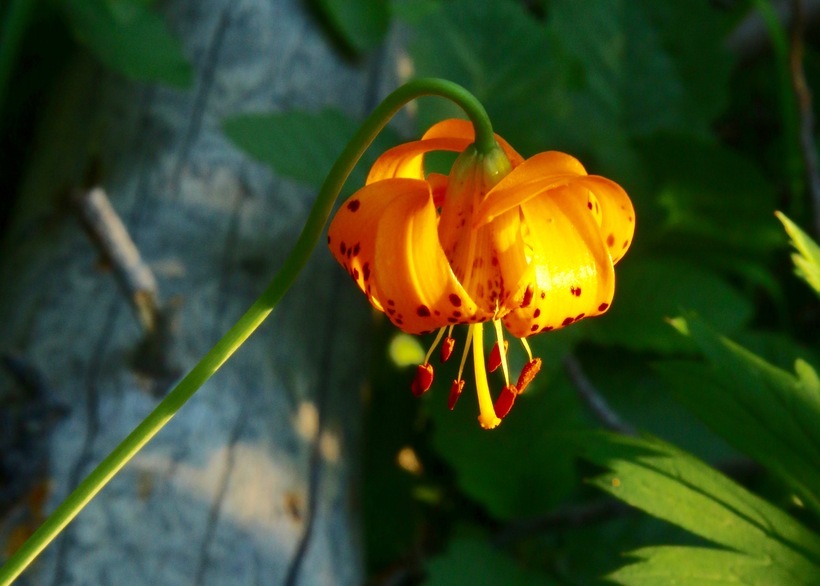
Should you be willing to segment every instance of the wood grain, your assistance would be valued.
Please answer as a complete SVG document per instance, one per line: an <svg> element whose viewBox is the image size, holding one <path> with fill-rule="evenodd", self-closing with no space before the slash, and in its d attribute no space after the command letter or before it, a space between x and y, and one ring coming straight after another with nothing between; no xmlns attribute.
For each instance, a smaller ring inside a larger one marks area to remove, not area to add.
<svg viewBox="0 0 820 586"><path fill-rule="evenodd" d="M162 5L197 72L195 87L187 91L129 83L81 58L68 73L51 111L44 116L43 131L13 221L0 248L0 352L17 355L46 380L48 398L68 410L49 430L44 461L49 490L45 508L51 509L148 413L178 375L192 366L260 293L293 244L315 194L310 190L276 176L231 145L219 129L223 118L241 112L337 106L354 116L364 116L394 84L390 46L354 65L342 58L299 0L177 0ZM297 284L264 326L52 544L19 583L33 584L357 584L363 581L355 485L360 395L367 355L368 309L321 245ZM67 204L69 192L90 182L104 189L154 276L167 324L158 351L146 352L144 334L130 304ZM0 386L7 389L15 382L4 373Z"/></svg>

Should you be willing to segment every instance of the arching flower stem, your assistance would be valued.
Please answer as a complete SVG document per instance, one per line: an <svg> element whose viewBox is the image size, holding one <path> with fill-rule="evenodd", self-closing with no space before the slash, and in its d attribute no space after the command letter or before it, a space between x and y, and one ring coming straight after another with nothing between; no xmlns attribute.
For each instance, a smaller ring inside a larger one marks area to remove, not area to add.
<svg viewBox="0 0 820 586"><path fill-rule="evenodd" d="M53 512L42 525L0 569L0 586L8 586L119 471L127 463L150 441L194 394L250 336L268 316L297 278L319 240L338 196L351 171L370 144L394 115L409 102L422 96L440 96L450 100L463 109L475 127L475 147L480 154L489 153L498 148L487 113L478 100L463 87L445 80L428 78L411 81L389 94L364 122L334 164L321 187L300 235L290 254L262 294L238 321L170 392L156 407L77 487Z"/></svg>

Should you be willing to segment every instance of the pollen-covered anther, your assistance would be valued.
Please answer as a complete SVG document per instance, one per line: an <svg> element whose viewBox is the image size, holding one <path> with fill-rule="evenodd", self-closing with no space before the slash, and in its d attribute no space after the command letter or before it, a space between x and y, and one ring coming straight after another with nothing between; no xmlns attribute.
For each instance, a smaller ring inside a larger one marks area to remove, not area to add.
<svg viewBox="0 0 820 586"><path fill-rule="evenodd" d="M453 352L455 345L455 340L452 336L448 336L443 339L441 350L440 348L440 362L445 363L451 356Z"/></svg>
<svg viewBox="0 0 820 586"><path fill-rule="evenodd" d="M515 385L506 385L499 396L494 403L494 407L496 414L499 418L504 418L509 412L514 403L516 397L519 393Z"/></svg>
<svg viewBox="0 0 820 586"><path fill-rule="evenodd" d="M425 393L432 385L434 378L434 372L432 366L427 363L418 366L417 369L416 374L411 385L411 389L414 395L418 397Z"/></svg>
<svg viewBox="0 0 820 586"><path fill-rule="evenodd" d="M517 384L515 385L518 394L523 393L526 388L532 381L538 373L540 371L542 362L540 358L536 357L531 360L523 367L518 379Z"/></svg>
<svg viewBox="0 0 820 586"><path fill-rule="evenodd" d="M487 368L489 372L494 372L502 363L502 358L498 342L496 342L493 347L488 358ZM504 343L504 354L506 354L509 346L509 342L505 340Z"/></svg>
<svg viewBox="0 0 820 586"><path fill-rule="evenodd" d="M454 380L451 386L448 401L448 406L450 410L453 410L462 392L466 382L462 379L458 379Z"/></svg>

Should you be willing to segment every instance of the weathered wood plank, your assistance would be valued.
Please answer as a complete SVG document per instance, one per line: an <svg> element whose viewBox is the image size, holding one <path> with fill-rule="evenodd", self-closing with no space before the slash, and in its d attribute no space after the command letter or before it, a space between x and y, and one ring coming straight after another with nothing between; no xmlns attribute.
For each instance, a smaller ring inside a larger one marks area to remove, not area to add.
<svg viewBox="0 0 820 586"><path fill-rule="evenodd" d="M371 109L393 77L389 50L354 67L340 58L299 0L178 0L167 4L168 19L197 67L197 83L191 92L133 85L81 62L73 70L50 120L0 257L0 351L14 352L42 373L53 399L67 406L68 414L53 428L48 443L49 508L53 508L156 404L174 375L167 367L190 368L260 293L295 239L315 194L275 176L234 148L219 131L222 118L241 112L336 105L357 116ZM356 584L362 579L354 493L359 391L363 378L367 309L321 246L297 285L265 325L123 472L104 490L24 576L30 584ZM157 280L161 302L177 309L160 365L138 352L143 335L129 301L110 273L99 268L96 251L75 217L64 212L65 191L79 185L91 166L100 168L100 181Z"/></svg>

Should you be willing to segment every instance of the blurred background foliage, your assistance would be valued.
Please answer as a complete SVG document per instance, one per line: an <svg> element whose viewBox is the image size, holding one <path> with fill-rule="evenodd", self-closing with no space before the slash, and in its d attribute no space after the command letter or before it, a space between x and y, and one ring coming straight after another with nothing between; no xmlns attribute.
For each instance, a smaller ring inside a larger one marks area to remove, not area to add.
<svg viewBox="0 0 820 586"><path fill-rule="evenodd" d="M393 0L317 0L310 4L340 52L353 61L379 49L390 31L402 40L408 75L444 77L466 86L486 105L497 131L526 156L551 148L574 154L593 173L616 179L632 197L638 215L633 249L618 267L616 301L606 316L530 340L545 368L499 429L488 433L477 426L475 398L468 391L450 412L446 396L454 365L439 367L434 388L420 400L410 396L410 379L429 341L408 338L374 315L371 374L367 390L361 492L368 571L372 584L592 584L604 581L631 584L814 584L820 581L820 357L820 255L816 245L820 204L806 160L819 155L806 111L801 111L792 81L802 73L809 90L820 91L820 10L812 1L783 3L803 15L791 21L765 0ZM0 82L4 174L10 194L23 166L38 107L65 63L68 48L85 47L109 67L133 79L184 87L191 82L191 69L151 0L42 0L4 3ZM357 124L338 111L251 114L225 121L225 132L241 147L282 175L317 186ZM412 109L413 137L436 120L460 114L442 99L424 99ZM402 139L399 130L388 130L367 157ZM363 181L366 161L347 186L351 191ZM4 220L12 198L2 199Z"/></svg>

